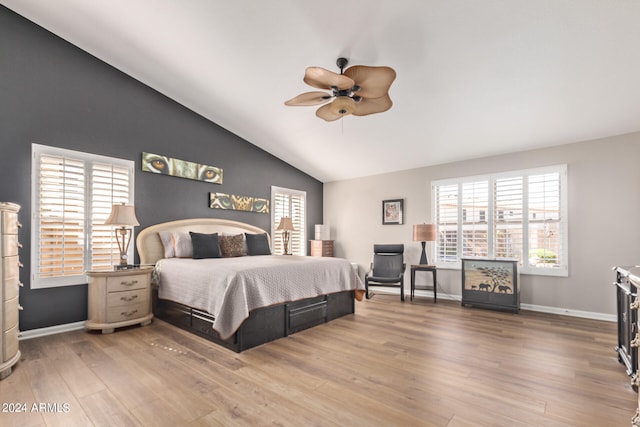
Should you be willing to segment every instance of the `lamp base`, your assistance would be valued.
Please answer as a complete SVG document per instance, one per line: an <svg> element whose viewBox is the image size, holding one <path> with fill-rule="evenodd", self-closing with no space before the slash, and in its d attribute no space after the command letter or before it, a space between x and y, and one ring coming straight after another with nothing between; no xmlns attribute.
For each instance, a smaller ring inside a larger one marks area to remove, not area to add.
<svg viewBox="0 0 640 427"><path fill-rule="evenodd" d="M125 270L136 269L140 269L140 265L138 264L121 264L117 265L114 265L114 270Z"/></svg>
<svg viewBox="0 0 640 427"><path fill-rule="evenodd" d="M421 242L422 247L422 251L419 263L421 265L428 265L428 259L426 254L426 250L425 248L426 242L422 241L424 242Z"/></svg>
<svg viewBox="0 0 640 427"><path fill-rule="evenodd" d="M282 236L284 252L283 254L286 255L291 255L289 252L289 242L290 238L289 231L285 230L284 232L283 230Z"/></svg>

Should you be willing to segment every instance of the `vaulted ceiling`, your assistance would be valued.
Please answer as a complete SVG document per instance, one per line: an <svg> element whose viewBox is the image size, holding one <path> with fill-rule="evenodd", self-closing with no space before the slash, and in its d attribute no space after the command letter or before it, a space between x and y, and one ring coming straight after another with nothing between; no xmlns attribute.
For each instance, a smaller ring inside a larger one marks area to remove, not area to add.
<svg viewBox="0 0 640 427"><path fill-rule="evenodd" d="M269 0L135 0L0 0L4 5L91 54L300 169L325 182L586 140L640 130L640 2L636 0ZM315 107L287 107L284 101L311 89L302 80L306 66L320 66L337 72L336 59L344 55L352 65L392 66L398 75L389 92L394 104L388 112L361 117L349 116L332 123L315 117Z"/></svg>

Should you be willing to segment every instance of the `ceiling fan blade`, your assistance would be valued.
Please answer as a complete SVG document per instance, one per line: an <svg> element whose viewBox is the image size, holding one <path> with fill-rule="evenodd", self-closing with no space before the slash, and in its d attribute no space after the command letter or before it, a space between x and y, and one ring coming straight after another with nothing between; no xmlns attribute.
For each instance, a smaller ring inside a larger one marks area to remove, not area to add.
<svg viewBox="0 0 640 427"><path fill-rule="evenodd" d="M343 115L336 112L331 109L331 103L330 103L321 107L316 110L316 116L324 120L329 122L337 120L342 117L343 117Z"/></svg>
<svg viewBox="0 0 640 427"><path fill-rule="evenodd" d="M390 87L396 77L396 73L392 68L385 66L376 67L366 66L352 66L344 71L344 75L349 76L355 83L362 88L356 94L364 98L378 98L383 96L388 93Z"/></svg>
<svg viewBox="0 0 640 427"><path fill-rule="evenodd" d="M336 86L340 89L348 89L354 86L355 83L352 78L339 74L333 72L320 67L308 67L305 72L304 82L311 86L316 88L330 90L332 86Z"/></svg>
<svg viewBox="0 0 640 427"><path fill-rule="evenodd" d="M384 96L377 98L364 98L359 102L355 104L355 109L352 114L356 116L363 116L383 112L389 110L393 104L388 94L385 94Z"/></svg>
<svg viewBox="0 0 640 427"><path fill-rule="evenodd" d="M292 106L309 106L321 104L329 101L332 96L324 92L315 91L313 92L309 92L303 93L285 102L285 105Z"/></svg>

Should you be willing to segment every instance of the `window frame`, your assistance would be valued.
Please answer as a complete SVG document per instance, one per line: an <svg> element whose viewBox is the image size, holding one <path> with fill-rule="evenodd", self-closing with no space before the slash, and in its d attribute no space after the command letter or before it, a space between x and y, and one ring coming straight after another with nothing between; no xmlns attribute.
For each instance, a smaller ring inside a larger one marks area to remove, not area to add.
<svg viewBox="0 0 640 427"><path fill-rule="evenodd" d="M306 200L306 191L299 190L275 186L271 186L271 220L272 252L275 254L281 254L281 238L280 233L276 230L279 224L280 218L286 215L279 215L277 200L277 194L283 194L292 197L302 198L304 205L302 211L302 224L298 218L292 217L292 221L296 230L291 232L289 245L292 255L306 256L307 249L306 238L307 205ZM298 244L298 249L295 253L293 250L294 247L293 242L294 238ZM289 213L291 209L291 200L288 209Z"/></svg>
<svg viewBox="0 0 640 427"><path fill-rule="evenodd" d="M456 202L457 215L456 230L456 253L454 261L443 261L438 252L439 244L437 239L436 246L435 263L438 268L449 269L461 269L461 258L464 258L463 241L464 229L463 212L465 208L461 203L461 190L464 184L484 181L488 182L488 201L485 216L488 227L488 258L495 259L497 235L497 214L504 217L505 213L496 209L496 181L501 180L522 177L522 238L521 249L522 259L519 263L520 273L525 274L567 277L569 272L568 205L567 199L568 187L567 164L556 165L482 175L437 180L431 181L431 213L436 229L436 238L440 239L441 232L447 232L451 227L441 227L438 220L438 214L437 187L457 185ZM530 259L529 234L533 222L529 215L530 202L529 197L529 177L558 173L559 181L559 213L558 226L560 235L559 242L561 253L557 255L560 259L559 267L540 267L530 266L528 260ZM449 253L445 247L446 256L450 257ZM452 235L448 234L450 240Z"/></svg>
<svg viewBox="0 0 640 427"><path fill-rule="evenodd" d="M31 229L31 246L30 250L31 266L31 289L38 289L80 285L88 283L85 272L92 269L92 219L94 206L93 199L93 169L96 164L128 169L128 194L126 203L133 204L135 184L135 161L123 159L43 145L33 143L32 148L32 165L31 204L32 208ZM67 275L48 277L40 277L40 222L41 170L40 160L43 156L64 157L71 160L83 162L84 178L84 189L83 193L84 201L82 260L82 274ZM119 253L115 237L110 241L111 250ZM133 260L134 252L134 243L128 247L128 258ZM132 228L131 240L135 243L135 234ZM119 262L119 256L113 260L113 266ZM96 202L108 202L104 199Z"/></svg>

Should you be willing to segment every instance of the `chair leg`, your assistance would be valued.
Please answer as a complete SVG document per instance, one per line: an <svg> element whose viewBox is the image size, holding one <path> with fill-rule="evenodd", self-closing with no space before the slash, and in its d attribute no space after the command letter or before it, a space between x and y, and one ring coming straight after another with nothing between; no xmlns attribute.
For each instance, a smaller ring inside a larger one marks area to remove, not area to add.
<svg viewBox="0 0 640 427"><path fill-rule="evenodd" d="M401 296L401 301L404 301L405 297L404 292L404 281L402 278L400 282Z"/></svg>
<svg viewBox="0 0 640 427"><path fill-rule="evenodd" d="M365 278L365 293L366 299L370 299L370 297L368 287L368 280L369 279Z"/></svg>

